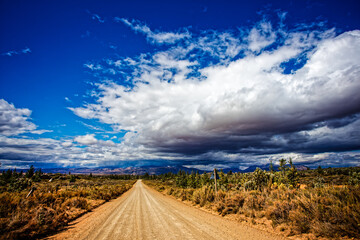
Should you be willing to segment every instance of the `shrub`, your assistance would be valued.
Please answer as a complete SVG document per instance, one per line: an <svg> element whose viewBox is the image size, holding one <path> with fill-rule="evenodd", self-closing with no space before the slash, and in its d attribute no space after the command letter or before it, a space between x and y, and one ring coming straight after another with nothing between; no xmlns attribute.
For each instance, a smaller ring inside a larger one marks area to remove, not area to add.
<svg viewBox="0 0 360 240"><path fill-rule="evenodd" d="M349 185L357 186L360 185L360 172L353 172L350 176L349 181Z"/></svg>
<svg viewBox="0 0 360 240"><path fill-rule="evenodd" d="M311 220L312 220L306 212L302 211L291 210L289 213L289 219L291 223L293 228L299 233L308 233L311 227Z"/></svg>
<svg viewBox="0 0 360 240"><path fill-rule="evenodd" d="M244 183L244 188L249 191L250 190L255 190L256 188L256 183L252 180L250 180Z"/></svg>
<svg viewBox="0 0 360 240"><path fill-rule="evenodd" d="M264 208L265 204L265 198L262 196L255 193L257 192L252 192L252 193L248 195L245 199L244 203L244 207L248 209L255 210L261 210Z"/></svg>
<svg viewBox="0 0 360 240"><path fill-rule="evenodd" d="M86 199L81 197L73 197L75 198L71 198L65 201L63 204L64 207L73 208L88 209L88 203Z"/></svg>
<svg viewBox="0 0 360 240"><path fill-rule="evenodd" d="M19 179L15 179L9 183L8 191L13 192L17 191L18 192L19 192L26 189L32 185L32 184L31 180L24 178L17 178Z"/></svg>
<svg viewBox="0 0 360 240"><path fill-rule="evenodd" d="M269 175L266 174L266 171L261 170L260 168L255 168L257 169L253 172L252 176L254 184L253 188L260 190L266 185L269 179Z"/></svg>
<svg viewBox="0 0 360 240"><path fill-rule="evenodd" d="M76 181L76 176L74 175L70 175L69 182L72 183Z"/></svg>
<svg viewBox="0 0 360 240"><path fill-rule="evenodd" d="M318 177L314 180L313 185L315 188L323 188L325 183L325 181L323 177Z"/></svg>
<svg viewBox="0 0 360 240"><path fill-rule="evenodd" d="M243 195L237 194L236 195L229 197L226 198L224 202L224 207L221 212L220 212L222 216L229 214L234 214L238 213L239 209L243 207L244 206L245 198Z"/></svg>
<svg viewBox="0 0 360 240"><path fill-rule="evenodd" d="M275 206L272 206L267 209L266 213L266 217L270 220L272 220L273 227L279 224L284 223L289 221L289 213L292 208L292 206L287 202L283 202L276 202Z"/></svg>
<svg viewBox="0 0 360 240"><path fill-rule="evenodd" d="M31 165L29 169L26 173L25 176L28 178L32 178L35 172L35 169L33 165Z"/></svg>

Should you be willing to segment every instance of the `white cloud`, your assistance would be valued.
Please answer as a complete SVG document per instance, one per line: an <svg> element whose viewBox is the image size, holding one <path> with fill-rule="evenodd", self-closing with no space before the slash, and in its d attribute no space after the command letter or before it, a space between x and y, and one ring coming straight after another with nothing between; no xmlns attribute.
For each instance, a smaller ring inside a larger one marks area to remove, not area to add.
<svg viewBox="0 0 360 240"><path fill-rule="evenodd" d="M237 35L231 32L220 32L213 30L209 30L207 31L203 31L201 35L198 39L189 40L189 45L187 51L191 51L198 50L205 53L217 58L221 61L225 61L233 59L235 57L243 50L247 47L243 42L241 33ZM194 55L198 58L199 56Z"/></svg>
<svg viewBox="0 0 360 240"><path fill-rule="evenodd" d="M275 42L276 38L276 34L272 29L271 23L263 21L263 22L259 23L257 27L252 28L249 34L248 39L249 45L249 49L255 52L257 52Z"/></svg>
<svg viewBox="0 0 360 240"><path fill-rule="evenodd" d="M99 16L100 15L94 14L92 15L92 19L99 21L100 23L104 23L106 21Z"/></svg>
<svg viewBox="0 0 360 240"><path fill-rule="evenodd" d="M25 133L40 134L51 131L45 130L37 130L36 125L30 121L31 110L25 108L20 109L2 99L0 101L0 158L2 165L5 168L17 166L22 167L36 163L45 166L82 166L93 167L111 164L117 161L144 159L153 159L158 156L140 146L138 147L130 141L131 135L126 136L123 142L117 144L110 140L97 140L94 134L75 136L72 141L67 138L58 140L50 138L34 138L27 136L21 136L20 134ZM136 149L141 151L137 153ZM87 146L80 146L78 144Z"/></svg>
<svg viewBox="0 0 360 240"><path fill-rule="evenodd" d="M286 33L281 30L273 29L270 23L263 21L238 39L230 32L206 34L191 38L183 43L152 55L142 55L137 59L132 59L131 64L123 59L107 61L119 68L127 67L134 70L128 78L136 86L132 89L118 84L109 82L98 84L98 92L95 103L72 109L78 116L90 119L98 119L104 123L111 124L114 129L123 129L134 132L131 141L137 146L143 146L158 152L189 154L198 154L216 148L220 151L256 151L256 143L275 144L273 136L295 132L306 128L310 124L334 118L340 118L356 112L360 103L360 83L357 78L360 70L360 36L357 30L344 33L335 38L333 29L326 31L294 31ZM284 74L283 64L302 58L308 59L291 74ZM126 23L137 31L150 32L149 27L122 19ZM215 58L228 60L213 64L205 62ZM216 41L223 44L222 51L223 55L219 56ZM269 50L263 50L272 43L277 43ZM234 58L241 50L244 55L239 58ZM210 56L204 58L205 54L209 52Z"/></svg>
<svg viewBox="0 0 360 240"><path fill-rule="evenodd" d="M74 145L71 140L57 140L49 138L32 139L28 138L0 136L0 159L4 168L16 165L21 166L34 164L32 163L40 164L45 167L48 166L75 166L79 167L84 166L91 167L91 166L95 167L106 162L109 158L104 159L105 153L110 151L108 147L92 145L92 148L81 148Z"/></svg>
<svg viewBox="0 0 360 240"><path fill-rule="evenodd" d="M65 141L60 144L64 147L70 147L74 144L73 143L72 141Z"/></svg>
<svg viewBox="0 0 360 240"><path fill-rule="evenodd" d="M99 22L100 23L104 23L105 21L105 19L104 19L97 14L93 13L88 10L85 11L90 15L92 19Z"/></svg>
<svg viewBox="0 0 360 240"><path fill-rule="evenodd" d="M24 54L31 53L31 49L27 47L21 50L13 50L6 52L5 52L0 55L6 56L10 56Z"/></svg>
<svg viewBox="0 0 360 240"><path fill-rule="evenodd" d="M90 145L98 143L98 141L94 136L94 134L86 134L88 135L79 136L75 137L74 140L74 141L84 145Z"/></svg>
<svg viewBox="0 0 360 240"><path fill-rule="evenodd" d="M83 65L91 70L101 70L102 68L102 66L100 65L95 65L91 63L88 63Z"/></svg>
<svg viewBox="0 0 360 240"><path fill-rule="evenodd" d="M8 103L5 99L0 99L0 135L9 136L14 136L25 133L40 134L46 133L48 132L52 132L52 130L37 129L37 126L31 122L30 114L31 116L31 110L24 108L17 108L12 104Z"/></svg>
<svg viewBox="0 0 360 240"><path fill-rule="evenodd" d="M99 127L94 126L83 122L81 121L77 121L80 123L90 129L97 131L105 132L105 130Z"/></svg>
<svg viewBox="0 0 360 240"><path fill-rule="evenodd" d="M129 21L128 19L115 17L114 20L117 22L121 22L128 26L133 30L136 32L139 32L145 34L148 40L153 43L160 44L173 44L178 41L185 38L189 38L190 34L186 31L187 32L163 32L157 31L153 32L146 24L139 22L141 21L133 20Z"/></svg>
<svg viewBox="0 0 360 240"><path fill-rule="evenodd" d="M80 144L84 145L93 146L89 150L98 148L99 147L107 146L112 147L116 145L113 141L109 140L103 141L105 140L98 140L95 136L95 134L85 134L87 135L76 136L74 139L74 141ZM97 146L94 146L95 145Z"/></svg>
<svg viewBox="0 0 360 240"><path fill-rule="evenodd" d="M0 134L7 136L16 135L23 133L28 132L34 131L36 129L36 125L29 121L30 119L31 111L26 108L15 108L14 104L10 104L3 99L0 99Z"/></svg>
<svg viewBox="0 0 360 240"><path fill-rule="evenodd" d="M30 132L33 134L39 134L40 135L44 133L49 133L54 131L52 130L35 130Z"/></svg>

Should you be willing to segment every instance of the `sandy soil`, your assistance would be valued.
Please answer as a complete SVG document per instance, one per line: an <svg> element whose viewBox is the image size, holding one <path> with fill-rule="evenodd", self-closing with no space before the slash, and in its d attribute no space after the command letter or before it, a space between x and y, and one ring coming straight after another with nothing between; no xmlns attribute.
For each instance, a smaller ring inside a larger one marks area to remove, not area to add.
<svg viewBox="0 0 360 240"><path fill-rule="evenodd" d="M146 186L139 180L133 188L119 198L103 205L73 222L66 230L53 236L46 238L50 239L141 239L208 239L233 239L254 240L267 239L272 240L285 238L250 227L237 222L231 221L204 211L186 205L174 199L164 195Z"/></svg>

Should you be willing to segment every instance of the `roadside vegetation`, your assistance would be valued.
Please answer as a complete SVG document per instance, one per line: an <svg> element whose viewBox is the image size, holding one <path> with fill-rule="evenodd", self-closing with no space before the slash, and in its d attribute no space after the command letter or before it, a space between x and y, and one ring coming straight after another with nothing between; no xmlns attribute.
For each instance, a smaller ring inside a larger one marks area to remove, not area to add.
<svg viewBox="0 0 360 240"><path fill-rule="evenodd" d="M41 169L36 170L32 167L26 172L18 172L14 170L3 171L0 177L0 239L34 239L45 236L64 227L72 220L106 202L121 195L132 187L136 180L137 176L123 175L114 175L100 176L84 175L62 174L46 174L42 173Z"/></svg>
<svg viewBox="0 0 360 240"><path fill-rule="evenodd" d="M298 171L290 160L280 159L279 168L275 171L271 163L269 171L258 169L251 173L234 173L230 172L226 174L221 171L217 172L217 194L215 190L215 185L210 173L202 173L196 172L188 173L180 170L177 174L168 173L161 175L143 176L146 178L145 183L161 192L175 197L183 201L189 201L193 204L218 212L222 216L228 215L235 216L238 220L261 226L270 226L277 232L283 232L286 236L301 237L308 239L322 238L337 239L349 238L354 239L360 239L360 168L333 168Z"/></svg>

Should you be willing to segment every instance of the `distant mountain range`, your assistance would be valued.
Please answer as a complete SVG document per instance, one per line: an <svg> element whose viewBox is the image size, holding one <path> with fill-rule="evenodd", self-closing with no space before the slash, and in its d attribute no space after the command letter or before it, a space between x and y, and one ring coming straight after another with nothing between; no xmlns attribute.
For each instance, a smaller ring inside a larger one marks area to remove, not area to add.
<svg viewBox="0 0 360 240"><path fill-rule="evenodd" d="M88 168L55 168L43 169L43 172L48 173L64 173L81 174L89 174L91 173L95 175L108 175L112 174L129 175L142 175L146 173L151 175L155 174L156 175L171 172L176 173L180 170L186 171L188 172L195 171L204 172L197 170L199 169L174 166L166 166L162 167L156 166L145 166L143 167L128 167L124 168L112 167Z"/></svg>
<svg viewBox="0 0 360 240"><path fill-rule="evenodd" d="M190 168L182 166L140 166L142 167L134 166L129 167L110 167L88 168L46 168L41 170L45 173L59 173L68 174L69 172L73 174L89 174L91 173L95 175L108 175L112 174L133 175L142 175L146 173L151 175L155 174L155 175L167 173L169 172L176 173L180 170L188 172L195 172L199 171L201 173L210 171L205 171L194 168ZM237 168L225 168L221 170L226 173L230 171L235 172L240 172L242 173L255 171L256 168L260 168L264 170L269 170L269 165L254 165L256 166L251 166L245 170L241 170ZM308 167L301 165L296 165L297 170L307 170ZM27 169L19 169L16 171L27 171ZM277 169L276 165L274 168Z"/></svg>

